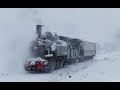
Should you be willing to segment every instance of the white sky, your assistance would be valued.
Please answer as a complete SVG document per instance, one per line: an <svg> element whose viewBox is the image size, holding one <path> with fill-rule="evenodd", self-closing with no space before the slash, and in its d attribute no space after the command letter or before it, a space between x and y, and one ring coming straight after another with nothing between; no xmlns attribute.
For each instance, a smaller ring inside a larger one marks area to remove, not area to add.
<svg viewBox="0 0 120 90"><path fill-rule="evenodd" d="M50 8L44 8L42 9L37 9L39 13L40 18L42 19L42 23L50 30L54 32L57 32L58 34L72 37L79 38L84 40L88 40L89 41L102 43L111 41L113 38L116 31L117 30L120 28L120 9L106 8L100 8L102 9L97 8L93 9L95 8L54 8L56 9Z"/></svg>
<svg viewBox="0 0 120 90"><path fill-rule="evenodd" d="M30 9L32 8L27 9L27 8L15 9L11 8L10 9L6 9L2 8L4 9L0 9L0 19L3 19L0 21L1 25L6 25L5 22L7 22L7 25L11 27L18 26L17 24L20 24L22 21L21 28L23 24L27 25L28 21L33 22L33 26L31 27L35 27L36 24L41 24L41 23L45 25L43 29L44 31L48 30L47 31L57 32L60 36L61 35L78 38L89 41L102 43L111 41L116 31L116 30L120 29L120 9L115 8L36 8ZM28 33L30 31L29 29ZM30 27L32 26L27 26ZM17 29L16 32L18 31ZM22 33L22 30L21 31Z"/></svg>

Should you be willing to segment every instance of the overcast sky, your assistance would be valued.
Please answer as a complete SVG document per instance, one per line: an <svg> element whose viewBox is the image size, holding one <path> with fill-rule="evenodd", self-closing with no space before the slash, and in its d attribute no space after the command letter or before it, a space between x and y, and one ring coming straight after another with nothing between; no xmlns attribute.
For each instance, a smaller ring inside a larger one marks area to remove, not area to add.
<svg viewBox="0 0 120 90"><path fill-rule="evenodd" d="M99 8L94 9L94 8L61 8L62 9L57 8L53 9L54 8L45 8L41 9L33 9L39 12L36 14L40 14L37 17L41 18L42 24L46 25L45 26L44 28L46 28L51 31L56 32L61 35L63 35L78 38L89 41L102 43L111 41L113 38L116 32L116 30L119 30L120 28L120 9L104 8L99 9Z"/></svg>
<svg viewBox="0 0 120 90"><path fill-rule="evenodd" d="M27 8L18 9L14 9L10 8L12 9L0 9L0 19L3 19L0 21L1 25L6 25L5 21L9 27L18 26L17 24L20 24L20 22L22 23L21 26L21 28L24 23L24 25L28 25L27 23L33 22L33 26L31 27L35 27L36 24L44 24L43 32L44 31L48 31L57 32L58 34L72 37L79 38L85 40L89 40L89 41L102 43L107 42L111 40L115 34L116 30L119 30L120 28L120 9L106 8L67 8L38 8L30 9L32 8L27 9ZM28 30L28 33L32 31ZM18 30L14 31L17 32ZM27 26L30 27L32 26ZM22 33L22 30L21 31Z"/></svg>

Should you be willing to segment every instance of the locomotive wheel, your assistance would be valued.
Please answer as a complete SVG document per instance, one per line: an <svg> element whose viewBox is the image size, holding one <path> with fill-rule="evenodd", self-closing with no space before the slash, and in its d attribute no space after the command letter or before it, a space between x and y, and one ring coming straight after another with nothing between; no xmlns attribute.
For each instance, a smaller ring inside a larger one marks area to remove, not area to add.
<svg viewBox="0 0 120 90"><path fill-rule="evenodd" d="M56 63L54 60L52 61L51 62L51 67L50 71L53 71L55 69Z"/></svg>
<svg viewBox="0 0 120 90"><path fill-rule="evenodd" d="M60 68L64 67L64 60L61 60L60 64Z"/></svg>
<svg viewBox="0 0 120 90"><path fill-rule="evenodd" d="M64 57L60 57L60 58L57 63L56 69L57 69L61 68L65 66L65 62L66 58Z"/></svg>
<svg viewBox="0 0 120 90"><path fill-rule="evenodd" d="M65 65L65 57L62 57L62 60L60 62L60 68L64 67Z"/></svg>
<svg viewBox="0 0 120 90"><path fill-rule="evenodd" d="M43 71L47 73L53 71L55 69L56 63L54 59L52 57L51 60L48 61L48 63L47 68Z"/></svg>

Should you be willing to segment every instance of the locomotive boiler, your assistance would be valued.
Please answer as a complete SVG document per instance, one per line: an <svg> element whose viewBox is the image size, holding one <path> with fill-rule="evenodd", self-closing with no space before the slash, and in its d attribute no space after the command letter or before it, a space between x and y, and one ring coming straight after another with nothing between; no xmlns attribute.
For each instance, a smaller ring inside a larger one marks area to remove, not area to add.
<svg viewBox="0 0 120 90"><path fill-rule="evenodd" d="M27 60L26 61L24 65L25 70L27 71L44 72L50 72L56 69L62 68L63 67L67 64L76 63L76 62L81 61L88 59L92 59L96 54L96 44L94 43L83 41L79 39L73 38L62 36L56 35L58 34L53 35L51 32L47 32L43 34L41 34L42 28L43 25L36 25L36 31L38 36L37 37L34 41L32 41L30 49L30 55L31 57Z"/></svg>

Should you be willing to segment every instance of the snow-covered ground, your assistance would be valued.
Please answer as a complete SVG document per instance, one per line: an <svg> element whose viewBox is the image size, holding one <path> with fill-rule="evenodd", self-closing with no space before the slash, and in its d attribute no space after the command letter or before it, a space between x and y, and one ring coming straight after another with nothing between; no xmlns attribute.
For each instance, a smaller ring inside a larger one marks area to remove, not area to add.
<svg viewBox="0 0 120 90"><path fill-rule="evenodd" d="M24 69L23 72L15 73L0 73L0 81L5 82L3 81L12 82L109 82L109 81L113 82L120 81L120 52L115 52L111 53L102 53L98 55L93 59L78 63L67 66L58 70L56 70L50 73L43 73L35 74L24 72Z"/></svg>

